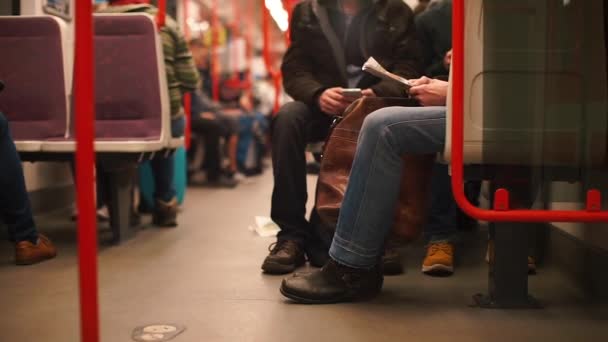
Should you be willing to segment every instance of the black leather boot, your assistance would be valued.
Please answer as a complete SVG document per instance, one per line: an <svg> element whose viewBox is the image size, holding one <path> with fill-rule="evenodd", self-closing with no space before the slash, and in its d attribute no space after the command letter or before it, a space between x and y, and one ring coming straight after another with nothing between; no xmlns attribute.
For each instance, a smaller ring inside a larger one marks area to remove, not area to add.
<svg viewBox="0 0 608 342"><path fill-rule="evenodd" d="M379 293L382 287L383 281L383 277L381 269L377 266L371 269L356 269L338 264L335 260L330 259L321 270L306 274L295 274L291 277L284 279L281 286L281 293L288 298L300 303L309 304L325 304L354 301L369 299L373 297Z"/></svg>

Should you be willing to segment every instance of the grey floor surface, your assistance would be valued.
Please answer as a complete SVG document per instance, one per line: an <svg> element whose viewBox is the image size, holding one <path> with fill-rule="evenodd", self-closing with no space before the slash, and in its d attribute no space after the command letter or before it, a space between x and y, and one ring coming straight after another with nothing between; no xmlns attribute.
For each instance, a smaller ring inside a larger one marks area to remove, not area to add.
<svg viewBox="0 0 608 342"><path fill-rule="evenodd" d="M109 234L107 226L101 225L101 248L99 256L102 341L113 342L130 341L131 332L136 326L152 323L178 323L187 326L187 331L173 340L177 342L230 341L564 341L608 341L608 310L584 302L581 294L558 273L550 269L541 269L540 274L531 278L531 290L546 306L541 310L486 310L470 307L472 294L485 291L487 270L483 261L484 245L481 233L465 235L456 275L449 278L431 278L420 274L419 267L424 253L420 244L405 251L407 274L386 278L383 294L372 302L321 306L295 305L283 299L277 290L282 277L261 275L260 266L272 239L258 237L247 228L254 223L254 215L268 215L272 180L269 172L233 190L190 189L178 229L163 229L147 226L132 239L117 246L107 245ZM57 259L31 267L12 266L12 246L4 241L0 245L0 342L59 342L78 341L79 331L75 227L64 215L39 218L41 229L57 243L61 253Z"/></svg>

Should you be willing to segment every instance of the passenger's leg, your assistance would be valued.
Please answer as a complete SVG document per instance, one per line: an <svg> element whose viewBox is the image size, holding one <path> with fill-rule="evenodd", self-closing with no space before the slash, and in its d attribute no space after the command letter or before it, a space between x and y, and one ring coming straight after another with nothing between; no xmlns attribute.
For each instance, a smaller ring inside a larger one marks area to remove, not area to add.
<svg viewBox="0 0 608 342"><path fill-rule="evenodd" d="M177 225L177 204L176 191L173 184L174 172L174 160L173 155L166 156L161 154L152 159L151 166L154 175L155 187L155 193L156 205L153 219L153 223L159 226L171 227ZM184 117L172 120L171 128L173 137L178 137L183 135L184 127Z"/></svg>
<svg viewBox="0 0 608 342"><path fill-rule="evenodd" d="M383 251L384 243L392 227L396 204L399 194L402 169L408 165L402 165L402 155L424 155L430 158L443 149L445 138L445 107L407 108L392 107L377 111L366 118L360 136L348 186L340 213L337 229L329 252L332 259L321 271L286 279L281 288L282 293L295 300L305 302L335 302L359 299L376 294L382 286L382 274L377 266Z"/></svg>
<svg viewBox="0 0 608 342"><path fill-rule="evenodd" d="M10 136L8 122L0 112L0 190L0 219L7 224L9 231L9 238L16 243L16 263L21 264L33 264L55 256L57 251L49 239L37 233L26 188L21 163L14 144Z"/></svg>
<svg viewBox="0 0 608 342"><path fill-rule="evenodd" d="M266 273L281 274L292 272L295 268L304 263L304 251L306 242L310 239L312 232L309 223L305 218L307 198L305 149L307 143L312 140L321 139L327 134L331 118L312 110L302 102L291 102L282 107L275 119L272 131L272 157L274 177L274 187L272 197L271 217L281 228L276 246L265 260L262 268Z"/></svg>
<svg viewBox="0 0 608 342"><path fill-rule="evenodd" d="M433 170L433 176L431 184L431 202L428 222L425 231L425 238L428 242L427 253L422 266L422 271L427 274L432 275L447 275L453 273L454 240L456 239L458 231L458 220L459 210L453 197L451 185L451 178L449 174L447 165L436 163Z"/></svg>
<svg viewBox="0 0 608 342"><path fill-rule="evenodd" d="M213 117L199 117L195 118L193 116L192 125L193 131L198 133L204 138L205 152L205 156L203 166L206 172L207 177L207 181L205 184L210 186L227 187L231 188L235 187L238 183L232 179L225 177L222 173L221 160L222 160L220 148L220 138L226 135L226 130L221 121Z"/></svg>

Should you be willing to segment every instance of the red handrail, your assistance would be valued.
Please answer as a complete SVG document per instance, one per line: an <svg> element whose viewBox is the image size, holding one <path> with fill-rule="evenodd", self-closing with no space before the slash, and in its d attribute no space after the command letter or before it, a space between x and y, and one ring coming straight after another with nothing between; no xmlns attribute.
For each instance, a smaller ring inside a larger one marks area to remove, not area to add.
<svg viewBox="0 0 608 342"><path fill-rule="evenodd" d="M220 90L219 77L220 70L219 61L218 51L219 41L219 29L218 4L217 0L212 0L211 17L211 32L212 36L211 61L211 67L210 74L212 81L212 96L215 101L219 101L220 97L219 90Z"/></svg>
<svg viewBox="0 0 608 342"><path fill-rule="evenodd" d="M266 7L265 0L261 0L262 8L263 41L263 56L266 68L268 73L273 80L275 91L275 101L273 111L274 115L278 112L280 105L281 80L281 76L279 71L274 70L274 66L272 64L270 46L271 42L270 31L270 23L271 17L268 8Z"/></svg>
<svg viewBox="0 0 608 342"><path fill-rule="evenodd" d="M166 0L158 0L157 5L158 10L156 20L157 26L159 29L165 26L166 14Z"/></svg>
<svg viewBox="0 0 608 342"><path fill-rule="evenodd" d="M465 213L479 220L501 222L608 222L608 211L598 211L598 201L599 195L597 190L590 190L587 199L587 210L570 211L562 210L511 210L506 206L499 210L487 210L478 208L469 202L464 193L463 152L464 138L464 62L465 16L464 0L453 0L453 30L452 34L453 46L452 73L451 77L452 85L452 130L451 153L452 183L453 193L457 204ZM501 190L500 194L505 196L505 191Z"/></svg>
<svg viewBox="0 0 608 342"><path fill-rule="evenodd" d="M76 122L76 177L78 217L78 252L79 274L80 308L81 342L99 342L99 328L98 283L97 260L97 232L94 194L95 190L95 158L93 141L94 133L94 85L93 50L92 1L76 1L75 54L75 73L74 78L75 88L75 111L78 115Z"/></svg>
<svg viewBox="0 0 608 342"><path fill-rule="evenodd" d="M185 93L183 97L183 103L185 115L184 141L185 149L189 151L191 140L191 122L192 118L191 107L192 101L190 93ZM190 41L191 36L189 27L187 23L187 20L189 16L188 4L188 0L182 0L181 4L183 8L183 30L186 41Z"/></svg>

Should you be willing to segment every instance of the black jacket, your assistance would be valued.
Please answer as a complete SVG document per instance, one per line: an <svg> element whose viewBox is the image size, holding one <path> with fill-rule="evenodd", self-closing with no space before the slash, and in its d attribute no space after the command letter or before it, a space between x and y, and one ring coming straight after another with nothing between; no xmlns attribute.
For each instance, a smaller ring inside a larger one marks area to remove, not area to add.
<svg viewBox="0 0 608 342"><path fill-rule="evenodd" d="M285 90L294 100L303 102L311 106L316 106L316 99L324 89L335 87L347 87L346 68L342 44L331 27L327 13L328 6L336 6L336 0L307 0L298 4L294 10L291 23L291 36L292 42L285 55L281 66ZM421 75L422 63L416 38L412 10L401 0L370 0L371 8L359 30L363 36L360 40L364 58L373 57L388 70L406 78L415 78ZM371 87L378 96L387 97L399 97L405 95L403 87L392 81L382 81L366 73L357 86L363 89Z"/></svg>

